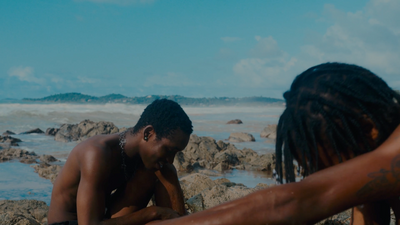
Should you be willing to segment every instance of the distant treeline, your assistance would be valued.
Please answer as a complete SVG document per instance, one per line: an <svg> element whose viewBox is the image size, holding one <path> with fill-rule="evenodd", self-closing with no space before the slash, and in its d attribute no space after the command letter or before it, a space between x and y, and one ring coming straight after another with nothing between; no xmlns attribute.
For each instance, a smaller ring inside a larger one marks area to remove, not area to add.
<svg viewBox="0 0 400 225"><path fill-rule="evenodd" d="M265 97L247 97L239 98L225 97L203 98L196 98L186 97L178 95L152 95L140 97L129 97L119 94L112 94L100 97L91 96L79 93L66 93L64 94L57 94L42 98L24 98L23 101L43 102L52 103L50 102L65 103L115 103L138 104L149 104L155 100L164 98L172 100L177 102L182 105L204 106L217 105L256 105L269 104L273 103L280 104L284 103L284 101L280 99L271 98Z"/></svg>

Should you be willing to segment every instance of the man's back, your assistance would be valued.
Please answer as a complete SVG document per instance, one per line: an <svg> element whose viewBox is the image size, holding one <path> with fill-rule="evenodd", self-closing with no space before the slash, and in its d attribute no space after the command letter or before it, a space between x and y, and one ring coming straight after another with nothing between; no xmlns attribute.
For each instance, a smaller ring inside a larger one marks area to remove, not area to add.
<svg viewBox="0 0 400 225"><path fill-rule="evenodd" d="M94 171L97 168L101 167L111 172L112 176L105 177L104 181L109 181L103 185L105 185L106 194L105 198L115 189L123 184L123 181L118 158L114 156L119 153L115 148L118 144L118 135L114 134L115 135L101 135L93 137L77 145L71 152L63 168L60 172L54 184L51 201L51 204L48 217L49 223L72 220L77 220L77 198L78 188L81 181L81 164L85 162L92 161ZM98 162L91 160L96 158L99 157L108 160L108 163L99 165Z"/></svg>

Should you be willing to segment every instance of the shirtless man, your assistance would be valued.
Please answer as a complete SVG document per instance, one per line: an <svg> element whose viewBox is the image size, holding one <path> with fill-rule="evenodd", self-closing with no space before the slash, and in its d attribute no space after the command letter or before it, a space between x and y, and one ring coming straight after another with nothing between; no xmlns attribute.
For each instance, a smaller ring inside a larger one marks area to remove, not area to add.
<svg viewBox="0 0 400 225"><path fill-rule="evenodd" d="M306 176L315 172L341 163L377 148L390 134L400 122L399 105L393 98L393 91L380 79L376 75L365 69L357 66L339 63L327 63L313 67L298 76L293 83L290 90L284 94L286 101L286 108L278 123L276 154L280 156L284 155L284 159L277 157L276 165L282 165L282 161L284 161L287 182L295 182L295 175L293 169L293 158L297 161L301 172ZM390 207L395 212L397 223L400 223L400 201L398 196L390 199L368 203L352 209L351 225L374 224L390 224ZM283 172L282 168L278 166L277 170L282 183ZM376 128L380 126L380 133Z"/></svg>
<svg viewBox="0 0 400 225"><path fill-rule="evenodd" d="M337 152L338 148L346 148L342 152L343 156L352 152L365 153L354 158L339 164L314 173L304 179L300 182L285 184L261 190L239 199L225 203L207 210L187 216L161 222L154 222L150 224L175 225L228 224L232 225L247 224L313 224L325 218L357 205L398 197L400 193L400 95L389 88L386 83L368 70L350 65L341 66L334 64L313 67L304 72L305 76L299 75L292 84L291 90L284 95L288 105L294 104L293 110L288 110L281 116L278 128L277 150L283 149L287 161L286 168L286 179L291 182L294 178L290 149L300 149L307 148L314 150L321 148L331 148L328 152ZM337 117L329 122L340 124L340 129L347 129L344 122L337 122L350 117L352 125L348 130L342 133L344 139L339 143L334 144L328 139L332 135L340 135L331 124L322 124L312 123L308 117L322 118L327 111ZM340 157L321 156L318 160L305 152L301 157L311 159L305 161L305 174L314 172L312 167L306 163L316 163L321 170L324 165L337 164ZM335 99L339 87L344 89L348 98L343 101L353 101L352 105L345 105L351 108L359 108L358 116L350 113L349 109L343 106L343 102L335 103L331 101ZM311 129L316 138L326 135L327 140L321 140L332 144L328 145L313 141L313 137L295 131L293 123L298 128ZM323 80L320 76L328 73L332 76L341 76L347 79L338 82L338 79L331 78L332 83L325 83L323 87L317 83ZM358 70L364 78L350 79ZM305 103L296 100L300 95L304 95ZM317 125L323 128L318 131L310 128ZM309 109L309 113L303 112L302 107ZM287 141L295 138L296 143ZM278 167L278 172L282 175L282 170ZM354 100L353 96L358 96L358 100ZM319 102L316 106L312 101ZM328 110L337 107L338 110ZM277 158L282 156L277 153Z"/></svg>
<svg viewBox="0 0 400 225"><path fill-rule="evenodd" d="M54 184L48 218L48 224L76 224L79 220L79 225L112 224L144 224L151 221L174 218L185 214L182 190L179 183L175 169L172 164L176 153L183 150L189 141L189 137L192 132L192 124L188 116L178 104L169 100L164 99L154 101L144 111L136 125L125 132L117 134L95 136L77 145L71 152L63 168L60 172ZM157 206L146 207L150 199L154 195Z"/></svg>

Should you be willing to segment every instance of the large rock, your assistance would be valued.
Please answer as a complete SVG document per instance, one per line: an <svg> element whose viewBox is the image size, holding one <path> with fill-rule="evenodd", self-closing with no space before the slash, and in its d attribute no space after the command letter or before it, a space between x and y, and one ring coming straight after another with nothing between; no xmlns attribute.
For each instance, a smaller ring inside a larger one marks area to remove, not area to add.
<svg viewBox="0 0 400 225"><path fill-rule="evenodd" d="M231 133L228 140L231 142L254 142L255 140L254 136L250 134L242 132L233 132L235 133Z"/></svg>
<svg viewBox="0 0 400 225"><path fill-rule="evenodd" d="M49 163L52 162L56 162L60 160L58 160L54 157L50 155L41 155L39 159L40 159L41 162Z"/></svg>
<svg viewBox="0 0 400 225"><path fill-rule="evenodd" d="M34 225L47 224L47 213L49 208L44 201L30 200L0 200L0 225L7 225L11 224L22 225Z"/></svg>
<svg viewBox="0 0 400 225"><path fill-rule="evenodd" d="M15 133L11 131L7 130L2 134L4 136L15 135Z"/></svg>
<svg viewBox="0 0 400 225"><path fill-rule="evenodd" d="M33 165L30 167L34 168L36 173L38 173L39 176L50 180L53 184L56 179L58 175L62 168L60 165L50 165L46 163L42 163L38 165Z"/></svg>
<svg viewBox="0 0 400 225"><path fill-rule="evenodd" d="M277 125L275 124L271 124L273 125L269 125L266 127L264 129L260 134L260 137L265 138L276 139L276 135Z"/></svg>
<svg viewBox="0 0 400 225"><path fill-rule="evenodd" d="M17 146L18 146L18 142L23 142L20 139L9 136L0 136L0 144L2 147Z"/></svg>
<svg viewBox="0 0 400 225"><path fill-rule="evenodd" d="M177 170L183 172L190 172L199 169L205 169L222 171L233 168L248 170L272 171L275 167L275 154L258 155L255 151L246 148L242 150L237 149L233 144L220 141L216 142L212 137L199 137L196 135L191 135L188 145L182 152L177 153L174 161L174 165Z"/></svg>
<svg viewBox="0 0 400 225"><path fill-rule="evenodd" d="M9 148L7 149L0 150L0 162L3 162L15 159L20 160L21 162L30 164L31 163L35 163L37 158L40 157L36 155L35 152L30 152L25 150L13 148Z"/></svg>
<svg viewBox="0 0 400 225"><path fill-rule="evenodd" d="M253 192L276 185L268 185L260 182L255 188L249 188L242 184L235 183L225 178L223 178L212 181L208 176L195 173L180 179L180 183L184 194L185 202L185 206L188 212L191 213L199 212L217 205L243 197ZM347 224L348 220L351 216L351 210L347 210L329 218L319 222L318 225L337 224Z"/></svg>
<svg viewBox="0 0 400 225"><path fill-rule="evenodd" d="M223 178L212 181L208 176L196 173L182 178L180 181L188 209L191 212L197 212L218 205L227 201L233 200L244 196L256 190L258 190L261 188L256 188L252 189L247 187L242 184L238 184L231 182L227 179Z"/></svg>
<svg viewBox="0 0 400 225"><path fill-rule="evenodd" d="M201 194L204 200L204 209L207 209L223 203L229 201L239 198L243 197L253 192L254 190L245 186L240 184L230 183L224 184L226 183L224 183L202 191Z"/></svg>
<svg viewBox="0 0 400 225"><path fill-rule="evenodd" d="M102 121L97 123L89 120L85 120L77 124L63 124L58 131L55 136L56 141L64 142L79 141L83 141L93 136L103 134L107 134L118 133L119 129L111 122L106 122Z"/></svg>
<svg viewBox="0 0 400 225"><path fill-rule="evenodd" d="M56 134L59 130L58 128L48 128L45 133L45 135L51 136L55 136Z"/></svg>
<svg viewBox="0 0 400 225"><path fill-rule="evenodd" d="M180 171L186 171L190 172L194 167L207 168L211 169L218 164L214 162L214 155L218 153L221 149L218 146L213 138L209 137L199 137L196 135L191 135L189 142L185 149L181 152L177 152L174 162L175 167Z"/></svg>
<svg viewBox="0 0 400 225"><path fill-rule="evenodd" d="M241 163L239 166L235 167L236 169L247 170L255 170L259 171L272 172L273 169L275 169L276 158L274 153L259 155L254 151L246 148L242 150L243 154L243 155L240 156Z"/></svg>
<svg viewBox="0 0 400 225"><path fill-rule="evenodd" d="M243 122L239 119L233 119L235 120L231 120L226 123L228 124L243 124Z"/></svg>
<svg viewBox="0 0 400 225"><path fill-rule="evenodd" d="M35 133L40 134L44 133L41 129L37 128L34 129L33 129L20 133L21 134L31 134Z"/></svg>
<svg viewBox="0 0 400 225"><path fill-rule="evenodd" d="M202 191L215 185L213 181L207 176L202 174L196 173L189 175L180 179L181 188L182 188L184 195L185 198L188 199L201 192Z"/></svg>

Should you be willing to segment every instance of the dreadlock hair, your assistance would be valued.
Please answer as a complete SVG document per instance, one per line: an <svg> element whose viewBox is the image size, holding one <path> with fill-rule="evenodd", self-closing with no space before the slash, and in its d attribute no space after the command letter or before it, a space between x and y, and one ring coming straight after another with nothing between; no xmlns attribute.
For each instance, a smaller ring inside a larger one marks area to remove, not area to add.
<svg viewBox="0 0 400 225"><path fill-rule="evenodd" d="M169 138L171 134L179 128L185 133L189 135L193 132L192 126L192 122L184 111L179 104L171 100L163 99L157 99L147 106L141 116L137 123L131 130L132 133L135 134L139 132L144 126L152 125L156 134L157 139L161 139L165 137Z"/></svg>
<svg viewBox="0 0 400 225"><path fill-rule="evenodd" d="M394 91L380 78L369 70L358 66L341 63L324 63L310 68L296 77L289 90L283 94L286 101L286 108L280 118L277 128L276 155L276 170L279 176L277 181L282 183L283 172L282 163L282 153L283 151L286 182L294 182L295 178L293 160L301 158L301 165L304 177L318 170L319 160L318 146L335 151L341 163L342 161L341 155L359 155L372 150L381 144L394 130L400 123L400 95ZM374 127L378 132L377 138L372 138L371 132Z"/></svg>

